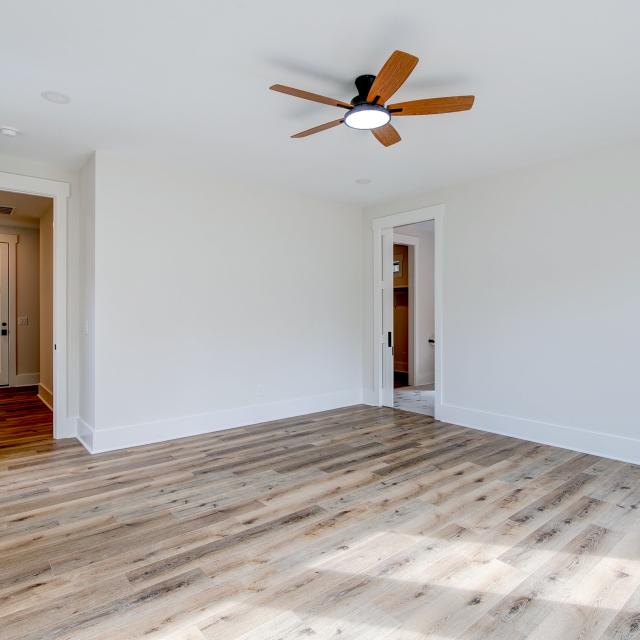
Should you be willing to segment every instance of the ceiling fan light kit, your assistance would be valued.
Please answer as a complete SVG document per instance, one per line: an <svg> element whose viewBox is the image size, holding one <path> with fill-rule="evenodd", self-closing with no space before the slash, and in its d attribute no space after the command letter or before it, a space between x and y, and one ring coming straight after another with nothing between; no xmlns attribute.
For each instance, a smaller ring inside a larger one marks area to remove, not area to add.
<svg viewBox="0 0 640 640"><path fill-rule="evenodd" d="M375 129L389 123L391 119L390 112L384 107L379 105L361 104L354 107L348 111L343 120L348 127L356 129Z"/></svg>
<svg viewBox="0 0 640 640"><path fill-rule="evenodd" d="M354 82L359 93L349 103L279 84L273 85L269 89L293 96L345 109L347 111L344 117L292 135L291 138L301 138L344 124L350 128L364 130L369 129L377 140L386 147L401 141L400 135L390 123L392 116L428 115L468 110L473 106L474 96L462 96L416 100L396 104L386 105L387 100L402 86L418 62L418 58L402 51L394 51L377 75L360 75Z"/></svg>

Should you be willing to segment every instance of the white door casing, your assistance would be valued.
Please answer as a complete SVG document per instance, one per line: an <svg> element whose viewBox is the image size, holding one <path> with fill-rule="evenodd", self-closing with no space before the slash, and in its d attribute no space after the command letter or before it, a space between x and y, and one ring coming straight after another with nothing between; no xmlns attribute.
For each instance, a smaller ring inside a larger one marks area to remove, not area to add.
<svg viewBox="0 0 640 640"><path fill-rule="evenodd" d="M443 229L444 205L435 205L420 209L393 214L372 220L373 242L373 281L374 287L373 310L373 347L374 351L373 366L373 383L377 406L393 406L393 359L388 343L388 331L392 331L393 321L393 228L430 220L434 220L434 295L435 317L435 387L434 410L436 420L441 415L444 395L444 365L442 357L444 340L443 329ZM387 296L383 295L386 286L391 287ZM387 252L387 259L383 256Z"/></svg>
<svg viewBox="0 0 640 640"><path fill-rule="evenodd" d="M381 240L382 264L380 286L381 307L382 317L380 343L382 369L382 406L393 407L394 391L393 327L393 298L394 294L393 281L393 249L394 237L393 228L382 229Z"/></svg>

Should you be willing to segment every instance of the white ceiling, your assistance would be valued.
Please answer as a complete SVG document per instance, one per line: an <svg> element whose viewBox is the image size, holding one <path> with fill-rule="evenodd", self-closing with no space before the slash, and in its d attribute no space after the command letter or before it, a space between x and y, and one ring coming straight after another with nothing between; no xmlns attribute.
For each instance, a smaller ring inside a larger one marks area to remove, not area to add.
<svg viewBox="0 0 640 640"><path fill-rule="evenodd" d="M635 0L546 0L524 3L511 0L418 0L391 2L379 0L330 0L320 4L294 0L108 0L4 0L2 6L0 125L14 126L25 133L14 139L0 136L0 152L77 164L94 148L150 151L247 181L280 185L326 198L363 204L418 193L446 184L573 153L579 150L640 137L640 4ZM415 54L421 61L396 99L476 94L473 111L448 115L397 118L394 122L404 141L385 149L369 133L338 127L305 139L290 140L291 133L340 117L342 110L267 91L276 81L344 100L356 95L353 79L361 73L375 73L395 48ZM39 96L46 89L70 94L69 105L50 104ZM353 184L356 178L371 178L370 185Z"/></svg>

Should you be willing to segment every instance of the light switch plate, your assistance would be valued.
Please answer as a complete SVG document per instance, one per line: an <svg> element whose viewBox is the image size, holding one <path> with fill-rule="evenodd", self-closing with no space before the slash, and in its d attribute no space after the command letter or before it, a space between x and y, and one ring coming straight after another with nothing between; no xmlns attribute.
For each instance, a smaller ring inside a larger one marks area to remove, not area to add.
<svg viewBox="0 0 640 640"><path fill-rule="evenodd" d="M29 322L29 320L28 316L22 316L18 317L18 325L21 326L28 326Z"/></svg>

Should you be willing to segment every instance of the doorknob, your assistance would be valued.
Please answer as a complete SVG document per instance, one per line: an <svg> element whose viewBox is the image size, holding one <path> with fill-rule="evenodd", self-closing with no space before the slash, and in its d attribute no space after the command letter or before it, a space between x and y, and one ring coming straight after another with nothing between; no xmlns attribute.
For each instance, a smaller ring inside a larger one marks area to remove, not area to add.
<svg viewBox="0 0 640 640"><path fill-rule="evenodd" d="M429 340L428 338L428 342L431 344L435 344L435 340L430 338Z"/></svg>

